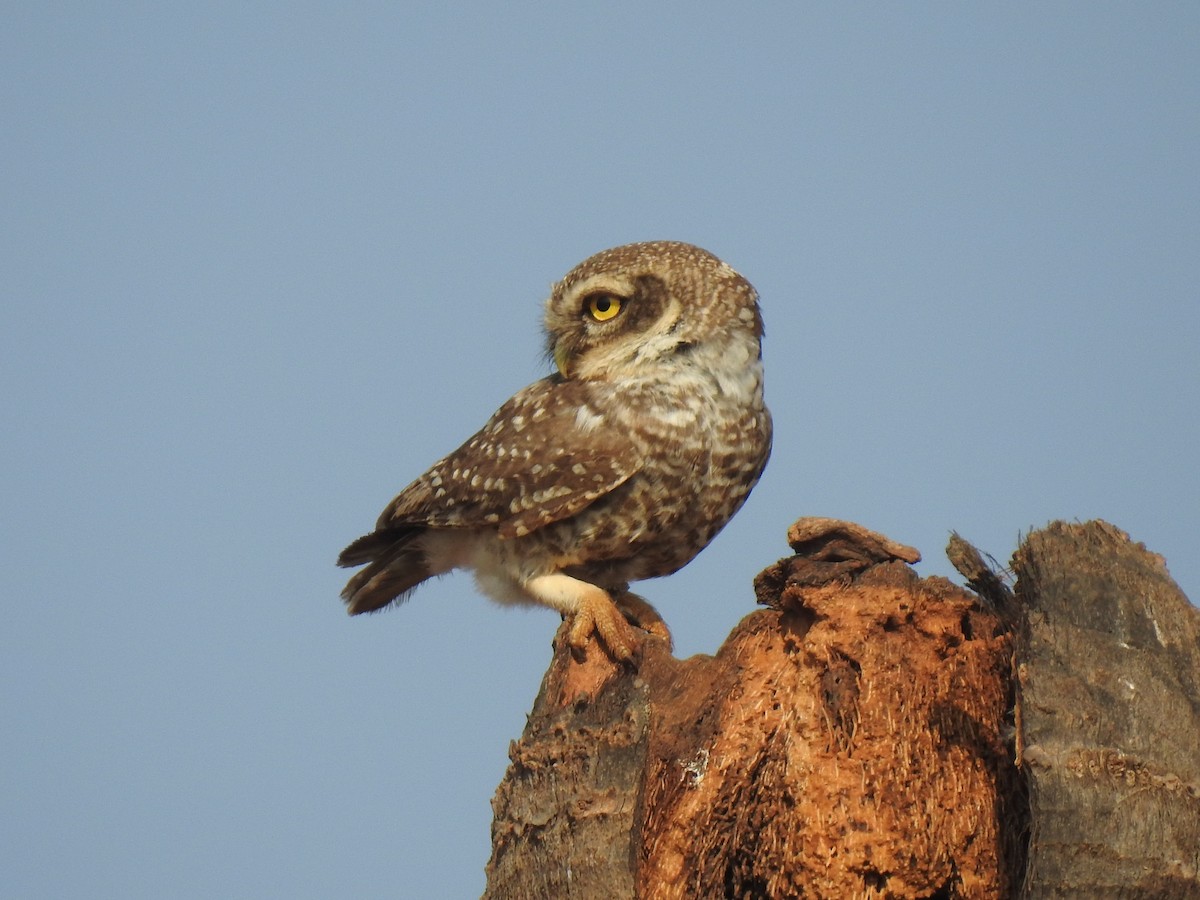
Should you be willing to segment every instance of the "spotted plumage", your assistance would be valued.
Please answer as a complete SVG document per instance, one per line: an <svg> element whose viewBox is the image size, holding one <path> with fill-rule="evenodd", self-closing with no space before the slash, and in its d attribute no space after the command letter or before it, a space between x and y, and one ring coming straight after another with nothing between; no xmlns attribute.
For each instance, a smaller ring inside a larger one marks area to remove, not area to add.
<svg viewBox="0 0 1200 900"><path fill-rule="evenodd" d="M754 288L731 268L700 248L673 241L620 246L587 259L555 286L546 304L547 348L559 371L519 391L471 438L403 490L382 513L373 532L352 543L339 557L339 566L368 565L351 578L342 595L352 615L403 600L422 580L458 568L473 570L481 590L500 601L544 604L574 618L569 640L581 649L596 631L614 658L630 657L635 637L626 619L665 637L666 627L650 605L627 590L630 582L673 573L700 552L740 507L761 474L770 451L771 419L763 401L761 354L762 322Z"/></svg>

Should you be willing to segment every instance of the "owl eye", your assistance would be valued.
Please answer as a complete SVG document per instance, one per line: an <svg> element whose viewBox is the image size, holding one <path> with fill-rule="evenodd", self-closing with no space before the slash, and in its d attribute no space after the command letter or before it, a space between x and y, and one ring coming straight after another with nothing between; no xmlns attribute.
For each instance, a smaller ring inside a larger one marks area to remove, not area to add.
<svg viewBox="0 0 1200 900"><path fill-rule="evenodd" d="M585 311L592 320L599 322L609 321L617 316L622 310L624 301L621 297L608 293L597 293L589 296L585 299Z"/></svg>

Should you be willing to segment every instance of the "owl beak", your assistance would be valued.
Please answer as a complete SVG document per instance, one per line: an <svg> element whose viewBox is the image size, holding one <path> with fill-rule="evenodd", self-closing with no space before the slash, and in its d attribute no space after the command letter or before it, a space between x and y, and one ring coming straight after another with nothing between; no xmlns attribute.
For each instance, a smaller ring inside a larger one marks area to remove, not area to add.
<svg viewBox="0 0 1200 900"><path fill-rule="evenodd" d="M568 361L569 352L564 343L560 341L555 345L553 353L556 366L562 376L565 378L569 377L569 370Z"/></svg>

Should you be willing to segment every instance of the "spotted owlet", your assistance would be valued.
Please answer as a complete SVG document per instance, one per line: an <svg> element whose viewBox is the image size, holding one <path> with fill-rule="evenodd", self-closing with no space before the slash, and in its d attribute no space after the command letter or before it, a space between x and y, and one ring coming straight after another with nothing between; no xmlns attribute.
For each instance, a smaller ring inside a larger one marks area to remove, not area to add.
<svg viewBox="0 0 1200 900"><path fill-rule="evenodd" d="M630 658L636 639L629 622L669 638L664 622L649 604L627 590L630 582L673 573L695 557L740 508L763 471L770 451L772 424L764 403L761 357L762 320L754 287L730 267L701 248L678 242L649 242L613 248L585 260L553 287L544 312L547 347L558 371L518 392L471 438L403 490L382 513L373 532L353 542L339 555L339 566L368 565L350 579L342 595L352 616L403 601L416 585L458 567L473 570L479 589L502 603L541 603L571 618L569 643L582 650L595 630L614 659Z"/></svg>

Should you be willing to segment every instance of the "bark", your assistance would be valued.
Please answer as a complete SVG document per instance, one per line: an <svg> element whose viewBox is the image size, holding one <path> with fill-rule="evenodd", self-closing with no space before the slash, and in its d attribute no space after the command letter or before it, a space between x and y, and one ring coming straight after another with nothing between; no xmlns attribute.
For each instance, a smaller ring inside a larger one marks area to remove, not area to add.
<svg viewBox="0 0 1200 900"><path fill-rule="evenodd" d="M1163 560L1105 522L1082 525L1055 524L1029 536L1014 558L1018 600L1025 613L1017 676L1020 723L1019 755L1028 778L1032 827L1025 893L1032 897L1197 898L1200 890L1200 615L1169 577Z"/></svg>
<svg viewBox="0 0 1200 900"><path fill-rule="evenodd" d="M788 534L795 554L762 572L754 584L763 609L744 618L716 655L676 660L665 642L647 638L635 667L617 667L593 644L582 660L571 657L562 631L525 731L510 749L511 765L493 801L493 854L488 866L487 898L656 898L1177 896L1197 884L1198 618L1158 563L1109 525L1055 526L1031 536L1019 552L1016 596L964 541L957 546L958 562L978 594L939 578L919 579L908 566L917 552L847 522L801 519Z"/></svg>

